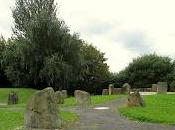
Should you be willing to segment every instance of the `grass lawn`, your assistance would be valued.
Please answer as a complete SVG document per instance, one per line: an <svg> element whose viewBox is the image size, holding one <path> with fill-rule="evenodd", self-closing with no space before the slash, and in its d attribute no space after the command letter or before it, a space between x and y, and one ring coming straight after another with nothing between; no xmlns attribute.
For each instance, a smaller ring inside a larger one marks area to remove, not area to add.
<svg viewBox="0 0 175 130"><path fill-rule="evenodd" d="M175 94L168 95L164 94L156 94L158 95L154 95L146 96L144 98L146 103L146 107L143 108L139 107L132 108L124 107L119 109L119 110L121 113L123 115L130 118L131 119L142 121L157 123L174 124L175 124Z"/></svg>
<svg viewBox="0 0 175 130"><path fill-rule="evenodd" d="M0 130L15 130L15 128L19 127L24 125L24 113L26 104L30 96L32 96L34 92L36 92L37 91L33 89L17 88L13 89L9 88L0 88L0 103L7 103L7 101L8 95L10 91L14 91L18 93L19 97L19 104L15 105L0 106ZM71 97L66 99L64 104L59 106L63 108L63 109L61 109L60 116L61 117L63 126L67 126L70 122L70 124L75 121L79 119L78 118L77 114L71 112L65 111L64 111L64 107L73 106L77 105L76 104L76 102L75 98ZM105 95L107 96L91 96L92 105L101 104L111 100L117 99L117 98L121 96L112 95L110 96Z"/></svg>
<svg viewBox="0 0 175 130"><path fill-rule="evenodd" d="M122 96L123 95L97 95L95 96L91 96L91 105L93 105L102 104L107 102L118 98ZM60 105L63 107L73 106L77 105L76 101L74 97L71 97L66 99L64 104Z"/></svg>

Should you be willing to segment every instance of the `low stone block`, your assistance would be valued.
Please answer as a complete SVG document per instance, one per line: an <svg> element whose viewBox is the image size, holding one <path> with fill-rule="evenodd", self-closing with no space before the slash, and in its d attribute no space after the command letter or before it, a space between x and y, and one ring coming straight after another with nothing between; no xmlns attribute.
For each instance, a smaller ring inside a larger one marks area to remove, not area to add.
<svg viewBox="0 0 175 130"><path fill-rule="evenodd" d="M131 86L127 83L123 84L123 85L121 90L122 94L129 94L131 90Z"/></svg>
<svg viewBox="0 0 175 130"><path fill-rule="evenodd" d="M109 93L108 89L103 89L102 94L103 95L109 95Z"/></svg>
<svg viewBox="0 0 175 130"><path fill-rule="evenodd" d="M64 98L61 91L56 91L55 93L55 97L56 103L60 104L64 104Z"/></svg>
<svg viewBox="0 0 175 130"><path fill-rule="evenodd" d="M62 90L61 93L62 91L62 95L65 100L68 96L67 91L68 90Z"/></svg>
<svg viewBox="0 0 175 130"><path fill-rule="evenodd" d="M113 91L113 95L121 94L121 88L114 88Z"/></svg>
<svg viewBox="0 0 175 130"><path fill-rule="evenodd" d="M19 98L16 92L10 92L8 96L8 105L17 104L19 99Z"/></svg>
<svg viewBox="0 0 175 130"><path fill-rule="evenodd" d="M167 82L158 82L157 85L157 92L160 93L167 93L168 86Z"/></svg>
<svg viewBox="0 0 175 130"><path fill-rule="evenodd" d="M145 105L145 104L139 92L137 91L133 92L135 93L130 93L128 99L128 107L144 107Z"/></svg>
<svg viewBox="0 0 175 130"><path fill-rule="evenodd" d="M77 102L79 105L85 106L89 106L91 103L90 94L88 92L79 90L75 90L74 94Z"/></svg>

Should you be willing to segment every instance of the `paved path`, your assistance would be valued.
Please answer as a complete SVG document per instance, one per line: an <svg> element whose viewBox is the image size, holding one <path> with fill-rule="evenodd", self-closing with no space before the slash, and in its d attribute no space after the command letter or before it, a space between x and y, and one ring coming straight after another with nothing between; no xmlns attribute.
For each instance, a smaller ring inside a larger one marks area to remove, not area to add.
<svg viewBox="0 0 175 130"><path fill-rule="evenodd" d="M100 105L103 106L111 108L107 110L94 110L93 108L85 109L81 109L78 107L73 109L72 111L76 112L80 116L80 120L69 128L64 129L67 130L175 130L175 126L164 125L148 123L144 123L133 121L128 120L120 115L118 111L117 113L117 108L118 108L122 105L123 105L126 100L126 99L122 98L124 99L119 99L115 101L113 101L104 105Z"/></svg>

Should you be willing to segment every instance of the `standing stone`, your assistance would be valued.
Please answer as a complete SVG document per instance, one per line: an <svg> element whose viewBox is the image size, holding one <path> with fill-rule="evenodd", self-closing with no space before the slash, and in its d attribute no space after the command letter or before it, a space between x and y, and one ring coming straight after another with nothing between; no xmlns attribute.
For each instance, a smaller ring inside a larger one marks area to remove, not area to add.
<svg viewBox="0 0 175 130"><path fill-rule="evenodd" d="M158 86L157 84L152 84L152 90L153 92L157 92Z"/></svg>
<svg viewBox="0 0 175 130"><path fill-rule="evenodd" d="M172 81L170 84L170 90L171 92L175 92L175 81Z"/></svg>
<svg viewBox="0 0 175 130"><path fill-rule="evenodd" d="M64 98L61 91L56 91L55 94L55 98L57 99L55 99L57 104L64 104Z"/></svg>
<svg viewBox="0 0 175 130"><path fill-rule="evenodd" d="M17 104L18 102L18 98L19 100L17 93L15 92L10 92L8 96L8 105Z"/></svg>
<svg viewBox="0 0 175 130"><path fill-rule="evenodd" d="M166 93L167 92L168 86L167 82L158 82L157 85L157 92L160 93Z"/></svg>
<svg viewBox="0 0 175 130"><path fill-rule="evenodd" d="M145 105L143 100L139 92L140 91L136 91L133 93L129 94L128 101L128 107L144 107Z"/></svg>
<svg viewBox="0 0 175 130"><path fill-rule="evenodd" d="M121 90L122 94L129 94L131 90L131 86L127 83L123 84L123 85Z"/></svg>
<svg viewBox="0 0 175 130"><path fill-rule="evenodd" d="M108 95L109 93L108 89L103 89L102 94L103 95Z"/></svg>
<svg viewBox="0 0 175 130"><path fill-rule="evenodd" d="M68 90L62 90L61 93L62 91L62 95L65 100L68 96L67 91Z"/></svg>
<svg viewBox="0 0 175 130"><path fill-rule="evenodd" d="M47 88L40 91L38 91L32 96L27 104L25 115L25 126L27 130L50 130L59 129L61 125L60 118L59 120L58 113L58 107L55 100L55 93L53 89L51 88Z"/></svg>
<svg viewBox="0 0 175 130"><path fill-rule="evenodd" d="M85 106L89 106L91 104L90 95L88 92L83 91L79 90L75 90L74 94L77 102L79 105Z"/></svg>
<svg viewBox="0 0 175 130"><path fill-rule="evenodd" d="M114 85L113 84L109 84L109 88L108 86L109 91L109 95L112 95L113 93Z"/></svg>

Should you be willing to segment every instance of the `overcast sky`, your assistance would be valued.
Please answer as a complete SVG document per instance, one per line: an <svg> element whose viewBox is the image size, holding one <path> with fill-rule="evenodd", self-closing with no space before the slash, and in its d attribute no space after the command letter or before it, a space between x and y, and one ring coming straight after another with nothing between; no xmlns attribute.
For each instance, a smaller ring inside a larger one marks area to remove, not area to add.
<svg viewBox="0 0 175 130"><path fill-rule="evenodd" d="M155 52L160 55L175 57L175 0L55 0L58 2L59 10L58 8L59 14L57 15L63 19L73 32L79 33L81 38L94 45L100 50L105 53L106 58L108 58L107 62L112 72L117 72L121 70L127 66L129 62L131 62L134 57L141 55ZM0 33L7 38L11 36L12 33L11 28L13 25L13 20L11 14L11 7L14 7L15 0L0 0Z"/></svg>

